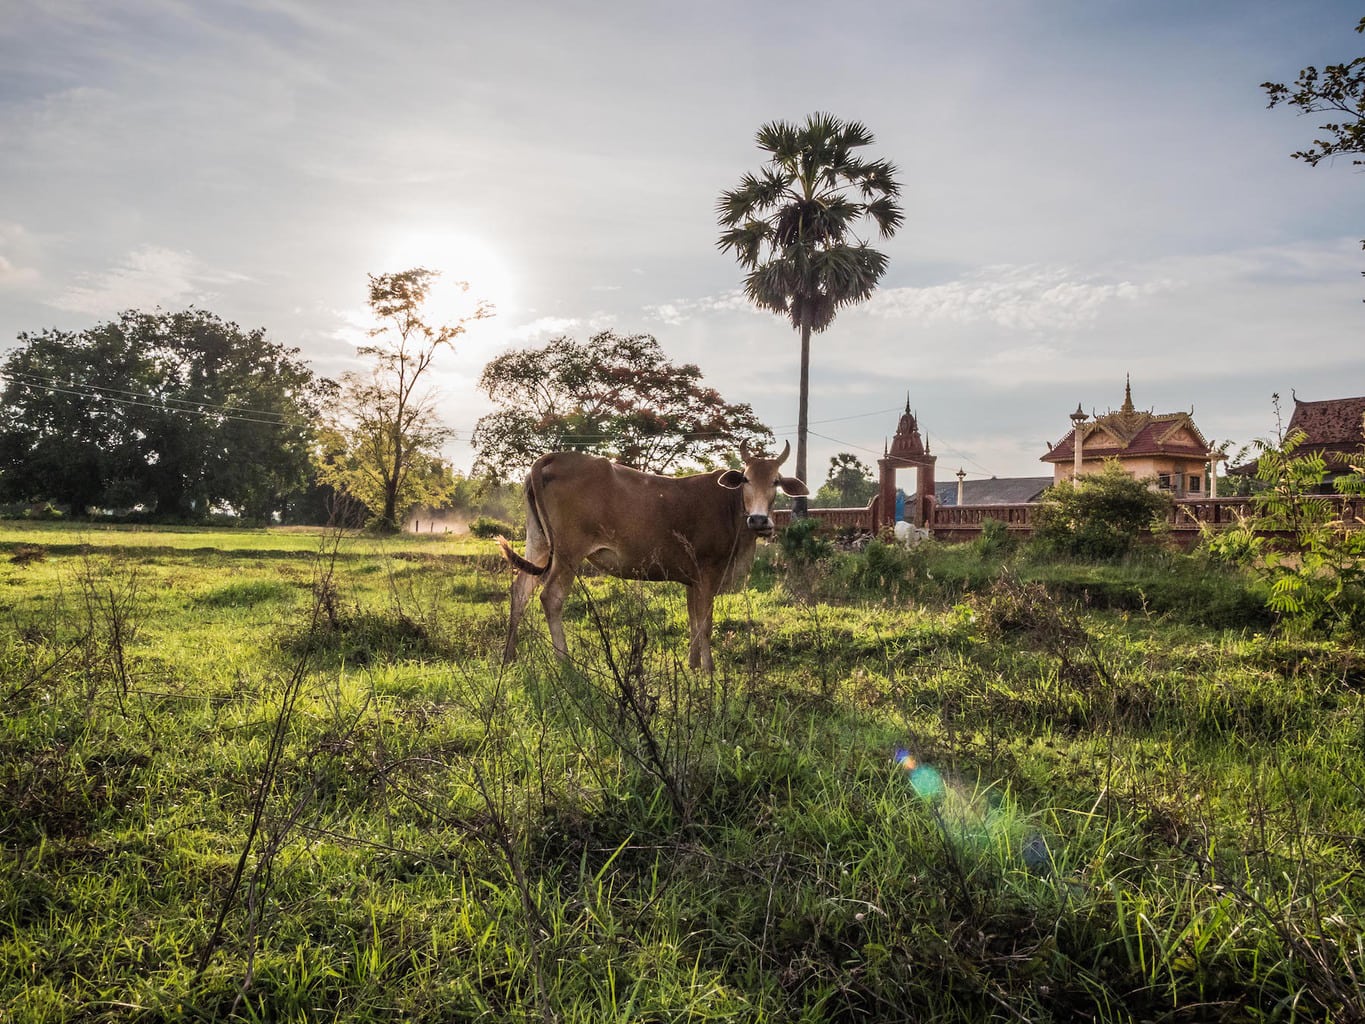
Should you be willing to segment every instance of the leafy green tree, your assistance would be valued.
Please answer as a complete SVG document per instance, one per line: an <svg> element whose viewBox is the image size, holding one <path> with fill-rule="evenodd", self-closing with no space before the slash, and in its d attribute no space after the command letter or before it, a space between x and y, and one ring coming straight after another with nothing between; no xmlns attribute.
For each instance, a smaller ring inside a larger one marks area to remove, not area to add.
<svg viewBox="0 0 1365 1024"><path fill-rule="evenodd" d="M745 175L737 188L723 192L717 204L721 251L732 251L746 272L744 293L757 307L787 316L800 335L800 374L796 476L806 480L809 389L810 336L827 328L841 308L868 299L885 272L888 258L857 237L856 231L867 221L887 240L903 223L895 165L883 160L865 160L857 152L876 140L863 124L819 112L808 116L804 124L776 120L758 129L755 142L768 156L762 171ZM796 498L793 506L798 515L805 514L806 498Z"/></svg>
<svg viewBox="0 0 1365 1024"><path fill-rule="evenodd" d="M325 429L318 459L318 478L363 502L371 510L375 528L391 532L399 528L407 511L418 504L437 505L450 493L454 483L452 472L440 457L441 448L455 433L438 419L427 375L438 351L466 332L468 323L494 315L491 305L481 301L472 313L446 325L432 325L425 320L424 307L438 272L421 267L401 272L369 276L368 303L378 325L368 332L372 342L358 347L358 354L373 361L370 371L342 376L340 412ZM467 282L456 285L467 292Z"/></svg>
<svg viewBox="0 0 1365 1024"><path fill-rule="evenodd" d="M12 500L50 498L80 512L91 506L120 507L146 505L162 518L189 519L226 506L256 520L283 509L292 495L306 484L315 422L331 383L316 379L297 354L269 340L262 329L247 331L204 310L132 312L79 333L54 330L19 335L19 344L0 365L4 386L0 415L0 492Z"/></svg>
<svg viewBox="0 0 1365 1024"><path fill-rule="evenodd" d="M1060 482L1045 490L1033 515L1033 537L1041 546L1069 554L1101 559L1118 557L1128 552L1138 536L1165 520L1171 508L1171 499L1167 494L1152 489L1147 482L1130 476L1115 460L1106 463L1102 471Z"/></svg>
<svg viewBox="0 0 1365 1024"><path fill-rule="evenodd" d="M1301 114L1327 114L1345 119L1328 121L1317 128L1324 136L1315 140L1310 148L1293 152L1292 157L1315 167L1324 158L1340 155L1365 153L1365 55L1344 63L1325 66L1321 71L1314 65L1303 68L1293 86L1268 81L1261 85L1269 97L1268 107L1272 108L1282 103L1297 108ZM1355 32L1365 34L1365 17L1355 27ZM1361 158L1351 161L1357 165L1365 163Z"/></svg>
<svg viewBox="0 0 1365 1024"><path fill-rule="evenodd" d="M1327 136L1316 140L1311 148L1294 152L1292 156L1314 166L1324 158L1341 154L1365 154L1365 57L1358 57L1348 62L1326 66L1320 71L1314 65L1302 69L1292 88L1282 83L1266 82L1261 85L1271 99L1267 107L1272 108L1281 103L1298 108L1301 113L1343 115L1347 120L1330 121L1318 127ZM1355 27L1356 33L1365 33L1365 17ZM1356 158L1354 164L1365 162Z"/></svg>
<svg viewBox="0 0 1365 1024"><path fill-rule="evenodd" d="M830 466L826 481L815 494L813 501L814 507L837 508L861 507L868 504L877 492L878 484L871 474L871 469L852 453L842 452L830 458Z"/></svg>
<svg viewBox="0 0 1365 1024"><path fill-rule="evenodd" d="M656 339L649 335L619 335L606 330L582 345L564 336L543 347L509 351L489 362L482 373L479 387L501 408L479 420L472 439L477 455L475 470L501 480L527 467L545 452L567 449L593 452L649 472L666 473L720 463L743 442L771 441L771 431L756 418L749 404L729 404L713 389L705 386L697 365L670 363Z"/></svg>
<svg viewBox="0 0 1365 1024"><path fill-rule="evenodd" d="M1234 527L1221 531L1205 530L1202 547L1218 561L1246 567L1267 586L1267 606L1290 631L1339 630L1353 634L1365 623L1365 530L1349 519L1339 498L1321 492L1328 471L1324 453L1304 448L1308 436L1300 430L1276 442L1260 440L1251 443L1258 456L1249 513ZM1332 484L1339 495L1358 497L1365 495L1365 453L1364 449L1352 472L1336 477Z"/></svg>

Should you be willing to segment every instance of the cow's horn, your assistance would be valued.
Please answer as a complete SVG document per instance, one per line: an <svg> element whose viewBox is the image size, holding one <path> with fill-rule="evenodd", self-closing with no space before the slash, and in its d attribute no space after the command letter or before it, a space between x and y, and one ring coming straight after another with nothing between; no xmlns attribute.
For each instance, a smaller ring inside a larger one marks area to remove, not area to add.
<svg viewBox="0 0 1365 1024"><path fill-rule="evenodd" d="M749 461L750 456L748 446L747 439L742 439L739 446L739 453L742 461L746 463Z"/></svg>
<svg viewBox="0 0 1365 1024"><path fill-rule="evenodd" d="M776 465L779 466L787 459L790 453L790 441L785 441L783 450L776 460Z"/></svg>

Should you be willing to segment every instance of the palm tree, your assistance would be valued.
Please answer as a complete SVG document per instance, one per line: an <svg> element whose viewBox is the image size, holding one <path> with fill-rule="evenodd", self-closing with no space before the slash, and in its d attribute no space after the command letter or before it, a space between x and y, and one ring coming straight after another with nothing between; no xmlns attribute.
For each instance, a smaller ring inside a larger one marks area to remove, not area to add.
<svg viewBox="0 0 1365 1024"><path fill-rule="evenodd" d="M722 233L717 244L722 251L733 250L740 265L747 270L744 286L747 297L759 308L786 315L801 335L800 380L796 476L806 480L810 335L827 328L840 308L867 299L886 270L887 257L856 236L855 229L865 219L874 223L882 238L890 238L903 222L895 166L886 160L864 160L856 151L876 141L865 125L821 113L809 115L803 125L778 120L765 125L756 134L757 145L769 155L766 166L757 174L745 174L738 188L723 192L716 206ZM794 499L796 515L806 514L806 498Z"/></svg>

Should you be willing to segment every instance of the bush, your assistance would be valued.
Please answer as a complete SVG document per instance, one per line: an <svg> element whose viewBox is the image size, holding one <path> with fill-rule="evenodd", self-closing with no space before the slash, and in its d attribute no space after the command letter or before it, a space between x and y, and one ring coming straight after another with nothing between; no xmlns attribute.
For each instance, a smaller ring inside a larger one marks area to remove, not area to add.
<svg viewBox="0 0 1365 1024"><path fill-rule="evenodd" d="M1259 487L1253 492L1250 511L1235 527L1218 533L1205 531L1202 550L1212 561L1248 569L1266 586L1266 604L1282 626L1299 633L1339 631L1354 635L1365 623L1365 531L1343 518L1341 505L1320 492L1328 472L1323 453L1303 449L1307 435L1297 432L1275 444L1260 439L1253 444L1258 453L1256 476ZM1334 488L1342 495L1365 493L1365 470L1357 469L1334 480Z"/></svg>
<svg viewBox="0 0 1365 1024"><path fill-rule="evenodd" d="M506 521L487 516L480 516L471 522L469 529L472 536L482 539L492 539L499 536L515 539L519 539L520 533L514 525Z"/></svg>
<svg viewBox="0 0 1365 1024"><path fill-rule="evenodd" d="M981 534L972 542L974 551L979 555L985 557L1010 551L1014 546L1014 541L1005 522L997 519L983 519L981 523Z"/></svg>
<svg viewBox="0 0 1365 1024"><path fill-rule="evenodd" d="M59 520L65 517L63 511L49 502L41 506L26 508L21 515L26 519L49 520Z"/></svg>
<svg viewBox="0 0 1365 1024"><path fill-rule="evenodd" d="M1115 462L1109 462L1101 472L1058 483L1043 493L1041 506L1034 512L1034 540L1040 546L1066 554L1099 559L1117 558L1127 553L1138 536L1164 520L1172 505L1169 496L1151 489L1148 484L1129 475Z"/></svg>
<svg viewBox="0 0 1365 1024"><path fill-rule="evenodd" d="M778 534L778 544L788 560L795 564L806 565L827 557L833 552L833 545L823 534L819 520L812 517L795 520Z"/></svg>

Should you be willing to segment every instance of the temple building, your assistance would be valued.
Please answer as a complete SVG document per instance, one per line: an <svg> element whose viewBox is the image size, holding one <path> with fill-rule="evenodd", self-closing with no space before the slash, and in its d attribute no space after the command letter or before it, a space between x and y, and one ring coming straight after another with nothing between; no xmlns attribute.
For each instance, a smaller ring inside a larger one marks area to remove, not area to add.
<svg viewBox="0 0 1365 1024"><path fill-rule="evenodd" d="M1284 435L1287 439L1302 432L1303 437L1296 451L1301 454L1322 453L1327 474L1317 490L1322 493L1335 493L1334 479L1352 473L1352 466L1365 464L1365 396L1315 401L1303 401L1294 396L1294 407ZM1257 461L1248 464L1232 469L1229 473L1244 476L1255 476Z"/></svg>
<svg viewBox="0 0 1365 1024"><path fill-rule="evenodd" d="M896 492L896 472L900 469L915 469L916 483L913 499L904 510L904 518L915 526L921 526L928 522L932 514L935 489L934 473L937 457L931 454L927 439L922 439L916 418L911 411L908 396L905 409L899 421L895 434L879 460L879 486L878 515L874 527L895 522Z"/></svg>
<svg viewBox="0 0 1365 1024"><path fill-rule="evenodd" d="M1178 497L1198 498L1216 496L1216 463L1223 456L1206 440L1192 419L1192 411L1159 414L1134 408L1130 379L1126 382L1124 401L1120 409L1089 418L1080 407L1070 416L1074 427L1040 459L1053 464L1054 483L1103 470L1106 461L1115 459L1126 472ZM1212 493L1206 494L1206 479L1211 483Z"/></svg>

